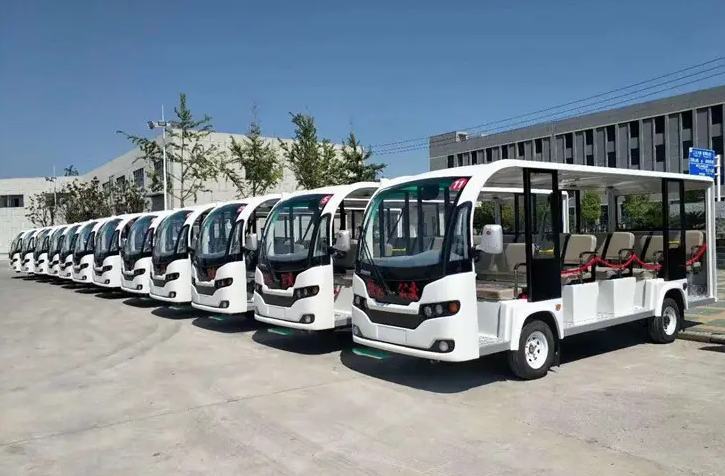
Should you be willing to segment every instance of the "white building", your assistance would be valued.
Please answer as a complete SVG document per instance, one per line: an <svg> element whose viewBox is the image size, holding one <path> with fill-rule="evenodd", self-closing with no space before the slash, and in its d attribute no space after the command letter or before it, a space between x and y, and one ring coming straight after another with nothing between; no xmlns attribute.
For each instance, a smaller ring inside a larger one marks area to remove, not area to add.
<svg viewBox="0 0 725 476"><path fill-rule="evenodd" d="M31 196L41 192L52 193L54 184L42 176L32 178L20 178L0 179L0 255L5 255L11 242L20 231L35 227L26 217ZM103 187L124 181L135 183L147 191L149 211L163 209L163 193L150 191L151 182L148 175L152 168L141 159L142 155L140 148L136 148L78 177L57 177L56 188L60 189L66 183L75 179L89 180L97 176ZM196 201L188 198L186 205L197 203L201 204L216 201L232 200L238 196L238 191L232 183L220 177L219 182L211 181L204 184L209 192L199 194ZM215 145L219 152L228 152L232 136L238 141L245 138L244 134L212 133L205 140L209 146ZM298 186L291 171L285 166L283 180L269 193L294 191ZM283 156L279 148L277 139L266 138L279 153L279 157L283 161ZM179 207L179 200L168 194L169 208ZM177 169L178 165L168 162L169 175L178 176ZM179 180L173 180L174 195L179 195L180 185ZM160 135L154 139L161 145L163 137Z"/></svg>

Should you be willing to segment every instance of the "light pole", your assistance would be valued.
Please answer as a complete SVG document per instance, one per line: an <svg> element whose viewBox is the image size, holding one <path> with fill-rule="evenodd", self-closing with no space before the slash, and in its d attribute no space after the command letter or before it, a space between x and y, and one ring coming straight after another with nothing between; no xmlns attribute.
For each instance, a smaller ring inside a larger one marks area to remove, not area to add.
<svg viewBox="0 0 725 476"><path fill-rule="evenodd" d="M162 104L161 113L161 121L148 121L149 128L153 130L153 129L158 127L162 128L162 156L163 166L162 164L163 172L163 190L164 210L167 210L168 205L167 196L167 168L166 145L166 129L169 124L164 118L164 109Z"/></svg>
<svg viewBox="0 0 725 476"><path fill-rule="evenodd" d="M45 181L53 182L54 196L54 201L53 212L51 215L51 225L55 225L54 220L55 222L55 215L57 211L57 190L56 183L57 179L55 166L53 166L53 177L45 177Z"/></svg>

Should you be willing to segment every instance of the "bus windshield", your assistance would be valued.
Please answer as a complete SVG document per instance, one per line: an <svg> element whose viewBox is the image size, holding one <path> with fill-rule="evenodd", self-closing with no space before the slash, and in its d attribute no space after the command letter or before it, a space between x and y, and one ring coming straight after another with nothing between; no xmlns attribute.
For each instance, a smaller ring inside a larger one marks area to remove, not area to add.
<svg viewBox="0 0 725 476"><path fill-rule="evenodd" d="M142 253L144 244L144 240L152 222L156 217L152 215L142 217L135 221L131 227L126 241L122 250L122 254L128 257Z"/></svg>
<svg viewBox="0 0 725 476"><path fill-rule="evenodd" d="M58 251L59 247L60 239L63 233L64 228L59 228L55 230L51 236L49 250L53 255Z"/></svg>
<svg viewBox="0 0 725 476"><path fill-rule="evenodd" d="M24 254L30 252L35 241L35 236L38 233L34 231L24 236L22 246L22 250Z"/></svg>
<svg viewBox="0 0 725 476"><path fill-rule="evenodd" d="M48 237L50 230L43 230L39 235L36 241L35 254L36 258L42 253L48 251L49 245L48 241Z"/></svg>
<svg viewBox="0 0 725 476"><path fill-rule="evenodd" d="M263 237L261 249L263 256L268 260L282 262L292 262L307 261L309 256L313 237L319 222L320 213L331 196L327 194L310 194L291 198L278 203L267 220Z"/></svg>
<svg viewBox="0 0 725 476"><path fill-rule="evenodd" d="M235 203L222 206L212 211L205 219L201 227L196 252L196 257L201 260L214 260L222 258L227 255L229 240L235 225L236 218L245 205L239 203Z"/></svg>
<svg viewBox="0 0 725 476"><path fill-rule="evenodd" d="M158 259L172 257L175 253L181 230L183 227L187 217L191 212L187 210L182 210L172 214L163 221L156 232L156 237L153 248L152 257Z"/></svg>
<svg viewBox="0 0 725 476"><path fill-rule="evenodd" d="M80 225L74 225L66 232L62 239L61 248L61 256L66 257L72 250L75 243L75 238L77 234L77 231Z"/></svg>
<svg viewBox="0 0 725 476"><path fill-rule="evenodd" d="M466 178L443 177L407 183L381 191L374 198L366 212L359 248L360 269L365 270L364 274L379 274L387 281L431 281L449 273L457 272L456 264L469 260L470 207L458 211L456 206L460 192L467 182ZM396 283L390 289L398 289Z"/></svg>
<svg viewBox="0 0 725 476"><path fill-rule="evenodd" d="M13 241L10 248L10 255L14 254L19 251L22 242L21 238L22 234L18 234L14 240Z"/></svg>
<svg viewBox="0 0 725 476"><path fill-rule="evenodd" d="M109 253L112 244L112 240L119 222L122 220L120 219L114 219L106 222L99 230L96 237L95 251L101 254Z"/></svg>
<svg viewBox="0 0 725 476"><path fill-rule="evenodd" d="M90 246L89 239L96 222L92 222L87 224L79 231L78 236L75 242L74 249L74 254L79 256L83 254Z"/></svg>

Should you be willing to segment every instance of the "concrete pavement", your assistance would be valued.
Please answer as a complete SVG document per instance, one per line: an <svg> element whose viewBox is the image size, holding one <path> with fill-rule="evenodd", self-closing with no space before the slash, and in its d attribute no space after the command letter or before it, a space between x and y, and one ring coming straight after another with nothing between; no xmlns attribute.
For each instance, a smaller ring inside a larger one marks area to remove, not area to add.
<svg viewBox="0 0 725 476"><path fill-rule="evenodd" d="M151 301L11 277L4 268L0 272L0 439L0 474L15 475L293 475L434 475L492 474L720 475L725 464L725 407L721 404L725 386L725 346L682 341L669 345L647 344L643 326L622 326L573 338L565 343L562 365L540 380L529 382L514 381L500 355L462 364L436 364L399 357L378 361L353 355L349 341L331 336L278 336L245 319L211 319L192 310L172 311Z"/></svg>

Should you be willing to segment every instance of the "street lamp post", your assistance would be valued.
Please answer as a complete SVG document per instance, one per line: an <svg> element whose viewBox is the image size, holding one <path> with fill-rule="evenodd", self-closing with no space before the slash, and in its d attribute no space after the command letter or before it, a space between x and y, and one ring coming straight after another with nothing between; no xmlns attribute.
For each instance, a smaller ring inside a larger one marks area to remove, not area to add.
<svg viewBox="0 0 725 476"><path fill-rule="evenodd" d="M53 212L51 215L51 225L55 225L54 220L55 222L55 216L57 212L57 189L56 185L57 179L55 166L53 166L53 177L45 177L45 180L48 181L53 182L54 196L54 201Z"/></svg>
<svg viewBox="0 0 725 476"><path fill-rule="evenodd" d="M167 210L168 205L167 194L167 167L166 144L166 129L168 125L164 117L164 109L162 104L161 113L161 121L148 121L149 128L153 130L154 128L158 127L162 128L162 156L163 190L164 210Z"/></svg>

